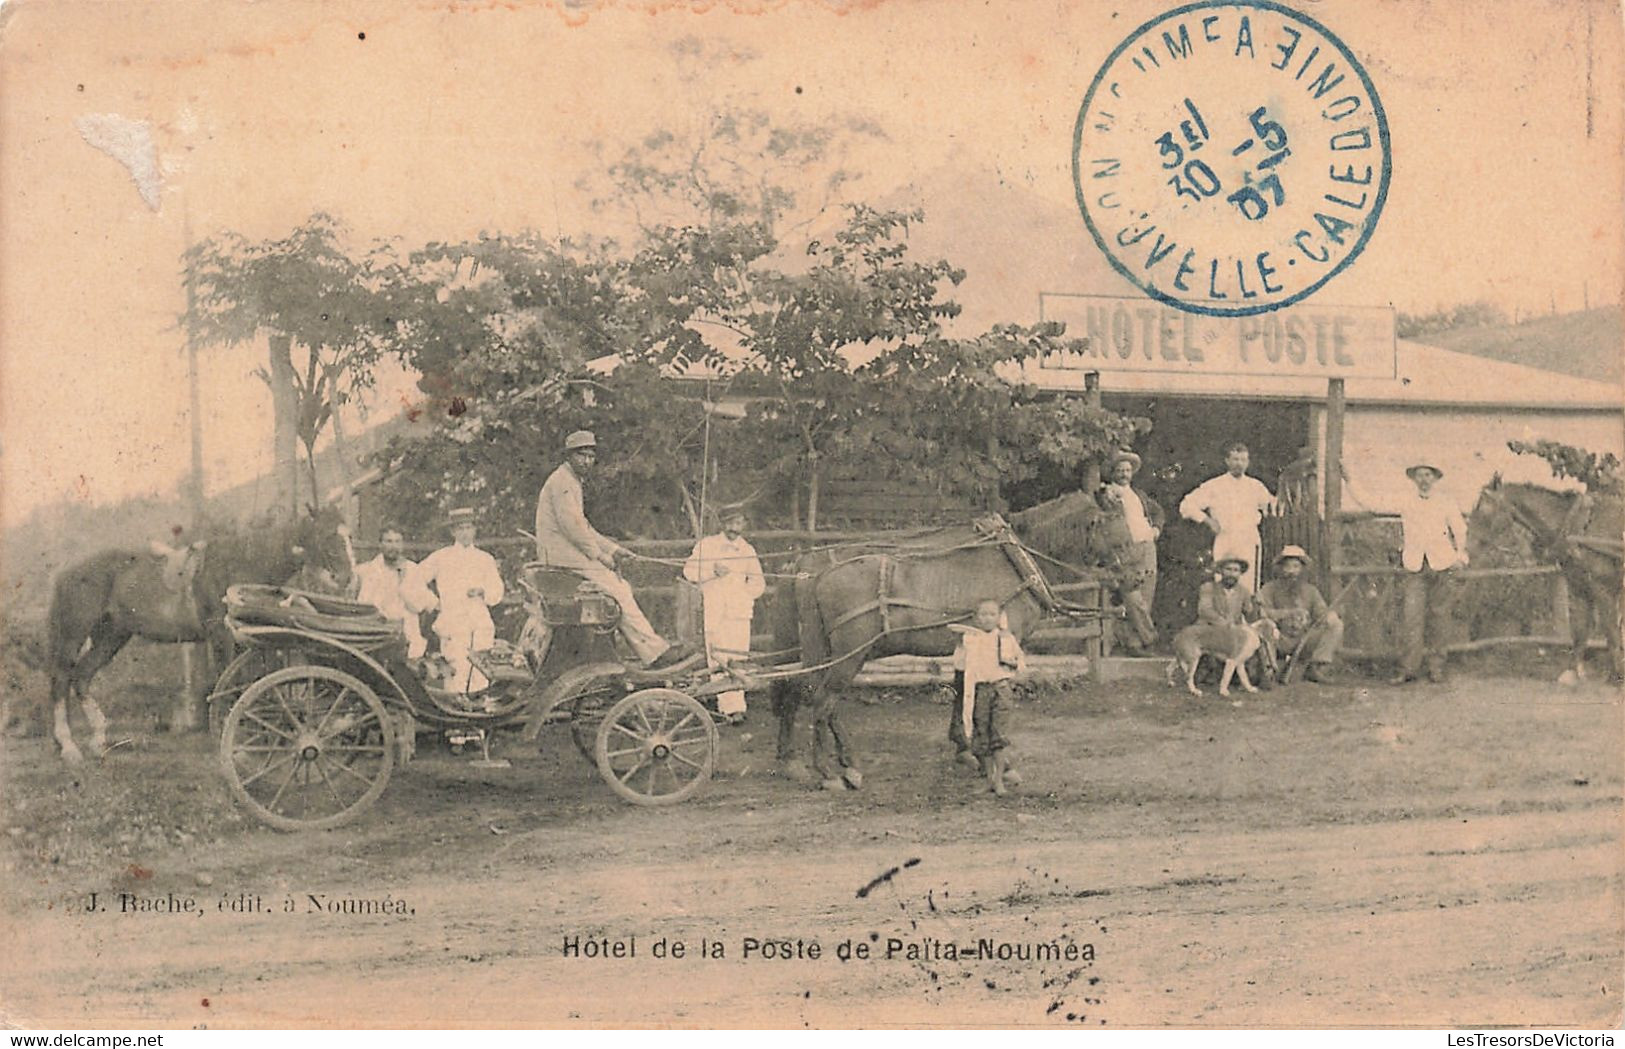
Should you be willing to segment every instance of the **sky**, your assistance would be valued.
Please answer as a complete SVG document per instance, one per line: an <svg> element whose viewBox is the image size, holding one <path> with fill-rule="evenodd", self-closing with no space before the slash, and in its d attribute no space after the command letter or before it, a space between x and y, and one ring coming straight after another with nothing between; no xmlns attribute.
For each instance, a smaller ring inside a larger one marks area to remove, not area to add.
<svg viewBox="0 0 1625 1049"><path fill-rule="evenodd" d="M1070 170L1071 128L1088 83L1118 41L1169 5L1144 2L902 0L565 6L529 3L19 0L0 8L0 518L11 524L41 504L66 497L100 503L173 488L189 464L178 256L188 243L226 229L257 239L282 235L317 209L340 216L357 238L398 237L405 246L527 226L547 232L605 231L575 184L594 165L590 142L624 143L660 127L683 127L725 101L759 106L787 121L860 114L888 136L856 157L860 196L877 198L943 165L990 173L1076 213ZM1394 174L1381 224L1359 261L1325 289L1343 303L1393 306L1411 313L1484 298L1525 314L1619 301L1622 276L1621 18L1618 8L1582 0L1302 0L1294 5L1334 30L1366 66L1389 114ZM203 370L205 462L214 489L268 468L269 394L253 373L261 347L209 352ZM371 411L377 419L414 397L409 375L386 376ZM153 146L130 167L115 157L132 122L147 125ZM706 42L706 62L679 63L672 45L687 38ZM1053 234L1094 247L1080 219ZM1126 286L1074 287L1059 273L1051 290L1123 292ZM1036 320L1036 291L1008 319Z"/></svg>

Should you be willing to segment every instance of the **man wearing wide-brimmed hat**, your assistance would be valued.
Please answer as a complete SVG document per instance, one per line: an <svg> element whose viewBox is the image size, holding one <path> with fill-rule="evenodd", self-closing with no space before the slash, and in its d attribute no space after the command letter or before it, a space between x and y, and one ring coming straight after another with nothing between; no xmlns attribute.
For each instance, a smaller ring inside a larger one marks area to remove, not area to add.
<svg viewBox="0 0 1625 1049"><path fill-rule="evenodd" d="M538 561L574 571L616 599L621 609L618 630L636 655L646 665L676 661L688 652L674 648L654 630L635 599L631 586L615 571L616 559L628 552L622 545L596 531L584 514L583 483L596 468L597 446L593 432L582 430L569 434L565 442L566 460L548 478L538 496L535 524Z"/></svg>
<svg viewBox="0 0 1625 1049"><path fill-rule="evenodd" d="M1128 545L1119 554L1122 573L1119 596L1138 647L1147 649L1157 641L1158 633L1151 616L1158 576L1156 544L1164 523L1164 511L1158 503L1131 482L1141 465L1141 457L1131 451L1121 449L1109 460L1107 479L1100 492L1099 504L1109 512L1121 514Z"/></svg>
<svg viewBox="0 0 1625 1049"><path fill-rule="evenodd" d="M1443 682L1459 569L1467 564L1467 531L1464 517L1456 501L1436 486L1444 473L1431 463L1418 462L1404 470L1416 489L1399 506L1403 535L1402 563L1404 568L1402 629L1405 647L1399 671L1390 683L1402 684L1416 680L1425 660L1429 680Z"/></svg>
<svg viewBox="0 0 1625 1049"><path fill-rule="evenodd" d="M1258 617L1258 607L1252 591L1241 581L1250 567L1247 559L1237 556L1228 556L1219 559L1215 566L1219 579L1206 581L1200 588L1197 606L1197 621L1201 623L1230 626L1247 624Z"/></svg>
<svg viewBox="0 0 1625 1049"><path fill-rule="evenodd" d="M1281 647L1288 652L1299 652L1298 658L1307 661L1304 677L1311 682L1325 682L1342 643L1345 628L1342 619L1328 604L1318 588L1303 576L1312 562L1305 550L1295 545L1286 545L1274 560L1274 578L1261 589L1258 598L1264 616L1275 622L1281 637Z"/></svg>
<svg viewBox="0 0 1625 1049"><path fill-rule="evenodd" d="M708 661L713 666L725 664L749 652L754 604L765 590L763 571L755 549L743 535L748 523L744 506L736 504L722 508L718 514L721 531L701 538L683 567L683 576L701 590L705 642ZM718 710L733 724L743 723L746 713L746 699L743 690L731 690L718 695Z"/></svg>
<svg viewBox="0 0 1625 1049"><path fill-rule="evenodd" d="M432 627L439 640L441 656L451 665L444 685L449 691L466 694L482 691L490 682L472 663L469 653L492 648L496 632L488 609L502 602L505 590L499 567L493 556L473 545L477 531L475 512L468 507L451 511L446 522L454 541L429 555L411 574L402 591L411 612L439 611Z"/></svg>

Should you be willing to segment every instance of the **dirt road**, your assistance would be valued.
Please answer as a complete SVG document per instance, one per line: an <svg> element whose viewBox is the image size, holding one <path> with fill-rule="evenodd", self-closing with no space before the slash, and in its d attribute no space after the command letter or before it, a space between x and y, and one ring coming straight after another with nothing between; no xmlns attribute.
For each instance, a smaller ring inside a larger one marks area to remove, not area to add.
<svg viewBox="0 0 1625 1049"><path fill-rule="evenodd" d="M44 1026L322 1026L1055 1024L1093 1026L1618 1024L1625 917L1621 893L1621 704L1617 692L1595 685L1572 691L1528 679L1464 678L1447 687L1301 686L1242 701L1186 701L1155 683L1037 695L1015 712L1013 734L1027 779L1019 795L998 801L944 759L944 708L923 691L847 708L868 777L862 793L822 794L770 774L768 726L726 736L720 779L700 798L672 810L635 809L614 800L559 730L507 771L476 770L448 754L427 754L399 773L378 805L354 826L323 834L284 835L254 827L233 809L201 740L141 736L75 782L36 741L6 743L7 933L0 983L9 1022ZM122 891L132 906L194 906L198 913L120 913Z"/></svg>

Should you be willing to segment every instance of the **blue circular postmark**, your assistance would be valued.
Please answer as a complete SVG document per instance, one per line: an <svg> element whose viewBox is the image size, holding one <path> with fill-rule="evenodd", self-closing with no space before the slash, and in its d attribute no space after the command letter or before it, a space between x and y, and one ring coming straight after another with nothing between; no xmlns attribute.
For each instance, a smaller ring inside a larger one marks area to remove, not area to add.
<svg viewBox="0 0 1625 1049"><path fill-rule="evenodd" d="M1311 18L1270 0L1205 0L1175 8L1140 26L1112 52L1086 93L1073 134L1073 178L1084 223L1114 268L1148 294L1179 309L1218 316L1245 316L1278 309L1308 297L1351 264L1372 236L1386 198L1391 174L1389 131L1384 110L1366 70L1334 34Z"/></svg>

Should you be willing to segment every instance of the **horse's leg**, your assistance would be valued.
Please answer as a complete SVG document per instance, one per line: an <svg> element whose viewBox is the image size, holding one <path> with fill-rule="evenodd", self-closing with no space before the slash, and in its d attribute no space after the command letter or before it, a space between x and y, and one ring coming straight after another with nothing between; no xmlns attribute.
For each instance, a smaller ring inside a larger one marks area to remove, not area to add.
<svg viewBox="0 0 1625 1049"><path fill-rule="evenodd" d="M1559 683L1568 686L1575 686L1586 679L1585 659L1593 621L1597 619L1597 604L1587 589L1569 586L1569 620L1571 643L1568 666L1559 677Z"/></svg>
<svg viewBox="0 0 1625 1049"><path fill-rule="evenodd" d="M813 741L811 756L811 763L814 774L822 788L826 790L845 790L845 783L825 763L825 753L830 730L828 720L828 706L821 696L812 715Z"/></svg>
<svg viewBox="0 0 1625 1049"><path fill-rule="evenodd" d="M853 762L848 751L837 708L832 704L828 717L829 731L834 744L836 760L841 770L841 776L847 786L854 790L862 787L863 775Z"/></svg>
<svg viewBox="0 0 1625 1049"><path fill-rule="evenodd" d="M68 698L72 690L70 686L64 684L60 691L53 683L53 734L59 746L62 759L70 765L79 765L83 760L83 755L72 739L68 719Z"/></svg>
<svg viewBox="0 0 1625 1049"><path fill-rule="evenodd" d="M1617 592L1608 595L1599 602L1601 625L1606 632L1608 649L1611 659L1611 680L1616 683L1625 682L1625 603Z"/></svg>
<svg viewBox="0 0 1625 1049"><path fill-rule="evenodd" d="M794 723L797 706L797 691L795 686L787 682L775 681L770 692L771 708L778 722L776 758L781 764L790 761L794 754Z"/></svg>
<svg viewBox="0 0 1625 1049"><path fill-rule="evenodd" d="M69 678L70 691L77 696L92 733L89 745L93 754L100 756L106 752L107 719L88 691L90 682L128 642L133 635L113 625L109 619L102 619L92 631L90 649L75 663ZM59 707L59 728L66 730L66 696Z"/></svg>

